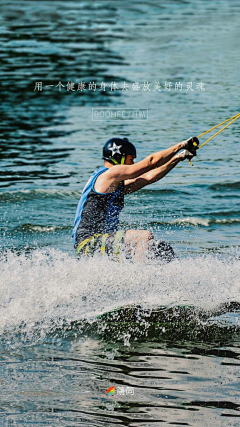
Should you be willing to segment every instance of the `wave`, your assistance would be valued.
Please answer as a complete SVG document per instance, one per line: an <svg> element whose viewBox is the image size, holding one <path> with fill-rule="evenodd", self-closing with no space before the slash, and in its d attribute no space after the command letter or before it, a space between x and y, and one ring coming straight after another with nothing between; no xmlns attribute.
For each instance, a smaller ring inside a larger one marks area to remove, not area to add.
<svg viewBox="0 0 240 427"><path fill-rule="evenodd" d="M202 226L207 227L209 226L211 221L209 219L205 219L196 217L188 217L186 218L180 218L169 221L169 224L177 224L181 225L181 224L197 226Z"/></svg>
<svg viewBox="0 0 240 427"><path fill-rule="evenodd" d="M235 181L237 182L226 182L213 184L210 186L209 187L210 190L217 191L224 191L235 190L239 190L240 188L240 181Z"/></svg>
<svg viewBox="0 0 240 427"><path fill-rule="evenodd" d="M120 262L114 262L105 257L88 259L79 261L67 253L52 249L48 251L36 250L29 255L23 254L18 256L10 251L0 256L1 285L0 304L0 336L14 332L23 332L27 338L36 332L44 338L53 328L70 330L73 322L88 324L98 323L98 317L107 312L111 312L120 307L126 307L130 305L139 305L144 309L152 310L156 307L166 306L171 307L182 305L195 307L198 311L203 310L213 314L223 305L233 301L240 303L239 279L240 275L240 261L230 257L225 261L210 255L204 257L179 259L165 265L159 265L156 261L148 264L132 263L128 261Z"/></svg>
<svg viewBox="0 0 240 427"><path fill-rule="evenodd" d="M0 201L9 203L12 202L16 202L36 199L41 198L39 199L44 199L48 198L53 199L55 198L60 199L70 199L75 198L77 201L81 194L81 191L66 190L52 189L37 189L31 190L25 189L27 190L10 191L0 192Z"/></svg>
<svg viewBox="0 0 240 427"><path fill-rule="evenodd" d="M220 224L231 224L240 223L240 218L225 219L225 218L223 219L219 219L215 220L215 223Z"/></svg>
<svg viewBox="0 0 240 427"><path fill-rule="evenodd" d="M239 339L240 333L240 327L238 319L240 312L240 303L235 303L230 303L221 305L218 310L212 313L189 306L156 307L146 308L139 306L122 307L112 312L99 316L98 322L84 325L84 332L97 333L101 338L111 340L114 336L114 342L124 340L125 345L129 345L129 339L146 340L146 335L149 339L166 340L170 340L175 342L181 340L195 342L199 340L205 343L209 342L211 343L234 338Z"/></svg>
<svg viewBox="0 0 240 427"><path fill-rule="evenodd" d="M51 189L36 189L32 190L28 189L24 189L26 190L8 191L0 192L0 201L9 203L13 203L17 202L38 199L69 199L78 200L82 193L81 189L79 190L73 190ZM190 193L172 189L150 189L146 190L141 190L141 192L149 194L154 193L154 195L160 194L188 194ZM84 186L84 182L82 186Z"/></svg>
<svg viewBox="0 0 240 427"><path fill-rule="evenodd" d="M214 218L206 219L208 218L191 217L187 217L185 218L179 218L171 220L171 219L165 221L159 220L161 221L152 221L151 224L168 226L169 225L184 225L188 226L189 225L197 227L200 226L204 227L208 227L213 224L230 224L228 225L236 224L240 223L240 219L238 218L226 218L218 219ZM226 211L225 214L226 216Z"/></svg>
<svg viewBox="0 0 240 427"><path fill-rule="evenodd" d="M14 228L14 231L19 231L37 233L47 233L59 231L64 230L70 230L73 228L70 226L53 226L36 224L26 223Z"/></svg>
<svg viewBox="0 0 240 427"><path fill-rule="evenodd" d="M196 217L187 217L185 218L179 218L171 220L171 219L164 221L165 220L154 221L150 221L148 225L155 226L164 226L166 227L174 225L184 226L205 227L209 227L214 224L221 225L232 225L240 223L240 219L238 218L209 219L200 218ZM17 232L42 233L53 233L58 231L71 230L73 225L67 226L63 226L42 224L38 224L24 223L12 229ZM128 223L122 223L122 228L126 228ZM6 231L3 228L2 231Z"/></svg>

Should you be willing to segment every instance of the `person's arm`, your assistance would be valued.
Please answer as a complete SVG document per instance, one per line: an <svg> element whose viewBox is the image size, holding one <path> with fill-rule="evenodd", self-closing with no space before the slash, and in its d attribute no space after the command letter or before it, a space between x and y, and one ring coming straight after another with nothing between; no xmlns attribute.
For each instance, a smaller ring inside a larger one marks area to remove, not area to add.
<svg viewBox="0 0 240 427"><path fill-rule="evenodd" d="M196 150L195 143L197 147L199 143L197 137L192 137L185 141L183 141L167 149L151 154L141 161L135 164L131 165L114 165L114 167L110 167L108 170L98 177L96 184L98 184L98 192L111 192L115 190L120 182L127 180L133 180L145 174L151 170L158 168L168 163L180 150L184 148L190 151L190 156L196 155Z"/></svg>
<svg viewBox="0 0 240 427"><path fill-rule="evenodd" d="M116 181L121 181L129 179L134 179L144 174L153 169L158 168L163 165L167 163L176 154L185 147L185 140L167 149L151 154L141 161L135 164L131 165L117 165L109 169L105 174L105 180L108 174L108 179Z"/></svg>
<svg viewBox="0 0 240 427"><path fill-rule="evenodd" d="M181 153L172 157L168 162L163 165L148 172L134 179L124 181L124 190L125 194L133 193L144 187L161 179L166 175L181 161L185 160L186 158L191 159L194 155L186 150Z"/></svg>

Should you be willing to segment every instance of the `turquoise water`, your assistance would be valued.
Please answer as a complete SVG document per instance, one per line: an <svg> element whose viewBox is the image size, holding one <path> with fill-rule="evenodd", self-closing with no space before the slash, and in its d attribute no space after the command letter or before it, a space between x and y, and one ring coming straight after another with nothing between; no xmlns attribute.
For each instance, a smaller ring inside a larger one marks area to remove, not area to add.
<svg viewBox="0 0 240 427"><path fill-rule="evenodd" d="M126 198L121 220L121 227L151 229L157 238L168 241L175 249L179 259L168 265L115 264L105 259L77 262L74 257L71 234L76 207L83 187L90 174L102 164L100 147L113 135L127 136L137 147L137 160L191 136L199 134L239 112L239 6L237 1L149 1L145 3L103 0L98 2L28 1L8 4L1 0L1 132L0 155L1 307L0 323L2 400L0 404L0 426L48 426L155 426L170 425L237 426L239 421L239 314L240 292L239 282L240 190L239 165L239 121L233 124L200 150L192 168L187 161L180 164L164 179ZM92 120L92 108L148 108L148 120ZM97 317L103 313L132 305L137 307L131 317L125 311L113 319ZM79 82L96 82L97 90L77 90ZM117 387L114 396L106 396L106 389L111 386ZM75 91L67 90L67 82L75 82ZM140 91L131 91L132 83L140 83ZM105 92L98 90L102 82L109 84ZM34 90L37 82L43 82L42 91ZM120 88L111 92L111 82L116 82ZM145 81L150 84L150 91L141 90ZM185 312L179 312L178 305L190 306ZM156 82L161 83L161 91L153 90ZM165 82L172 83L170 91L164 89ZM175 82L182 84L182 91L175 89ZM129 85L128 90L120 90L124 82ZM195 89L201 81L205 91ZM59 92L59 81L65 86ZM185 90L191 82L193 90ZM166 313L161 306L170 307Z"/></svg>

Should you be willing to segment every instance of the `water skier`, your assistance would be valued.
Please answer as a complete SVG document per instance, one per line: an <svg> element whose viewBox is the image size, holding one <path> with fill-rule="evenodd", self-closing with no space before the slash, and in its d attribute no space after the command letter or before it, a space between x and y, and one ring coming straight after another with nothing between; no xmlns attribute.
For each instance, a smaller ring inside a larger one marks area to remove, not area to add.
<svg viewBox="0 0 240 427"><path fill-rule="evenodd" d="M196 153L199 142L196 137L192 137L171 147L161 151L151 154L139 162L133 163L136 156L136 147L126 138L112 138L105 143L103 150L104 167L102 166L92 174L84 188L77 208L72 236L77 256L108 253L111 257L117 257L123 250L127 258L132 257L136 260L141 260L146 256L148 258L163 257L168 261L174 257L174 252L170 245L163 242L156 242L152 233L148 230L137 230L133 229L123 230L118 230L119 215L124 205L124 195L135 192L148 185L161 179L166 175L181 161L192 158Z"/></svg>

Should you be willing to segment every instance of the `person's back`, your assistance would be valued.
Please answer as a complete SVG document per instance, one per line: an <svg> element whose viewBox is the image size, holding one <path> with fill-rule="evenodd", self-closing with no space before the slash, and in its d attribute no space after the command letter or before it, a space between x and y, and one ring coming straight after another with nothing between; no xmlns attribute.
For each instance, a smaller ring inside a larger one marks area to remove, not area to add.
<svg viewBox="0 0 240 427"><path fill-rule="evenodd" d="M99 175L105 172L109 168L101 167L91 176L89 184L91 183L90 190L89 192L83 191L83 196L80 200L75 221L74 233L73 234L75 238L74 244L76 248L80 242L89 237L95 234L112 233L117 231L119 222L119 214L124 206L124 182L121 182L116 190L110 193L101 193L96 191L94 187L96 181ZM83 200L85 201L83 206Z"/></svg>

